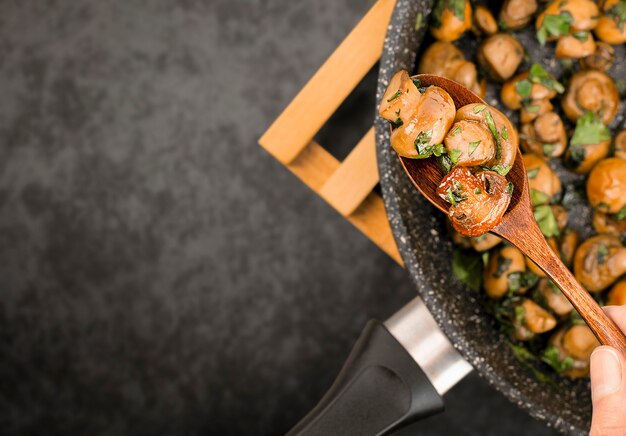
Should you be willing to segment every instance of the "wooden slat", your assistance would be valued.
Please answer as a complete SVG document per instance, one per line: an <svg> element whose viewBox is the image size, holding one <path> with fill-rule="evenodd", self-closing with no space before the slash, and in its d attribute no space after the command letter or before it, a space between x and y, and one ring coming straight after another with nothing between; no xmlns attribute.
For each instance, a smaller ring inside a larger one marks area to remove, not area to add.
<svg viewBox="0 0 626 436"><path fill-rule="evenodd" d="M259 141L274 157L284 164L291 163L305 147L350 93L359 83L380 57L388 23L396 0L379 0L369 11L289 105L280 116L264 134Z"/></svg>
<svg viewBox="0 0 626 436"><path fill-rule="evenodd" d="M401 257L396 246L386 214L382 198L374 193L370 193L360 205L347 219L357 228L398 263L403 266ZM285 166L317 194L320 190L340 167L340 162L316 142L311 141L293 163Z"/></svg>
<svg viewBox="0 0 626 436"><path fill-rule="evenodd" d="M375 134L373 126L360 141L320 190L319 194L345 217L351 215L371 192L379 181L375 147Z"/></svg>

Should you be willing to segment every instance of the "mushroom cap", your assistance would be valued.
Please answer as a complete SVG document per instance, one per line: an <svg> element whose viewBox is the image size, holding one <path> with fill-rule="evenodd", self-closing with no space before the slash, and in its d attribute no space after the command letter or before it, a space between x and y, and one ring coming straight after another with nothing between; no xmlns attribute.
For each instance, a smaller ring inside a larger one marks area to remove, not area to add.
<svg viewBox="0 0 626 436"><path fill-rule="evenodd" d="M620 275L626 272L626 248L623 247L619 238L607 235L597 235L583 242L577 249L574 258L574 274L577 280L590 292L600 292L615 282Z"/></svg>
<svg viewBox="0 0 626 436"><path fill-rule="evenodd" d="M595 229L599 234L606 234L615 236L619 237L626 236L626 219L618 220L614 219L613 216L598 210L594 210L592 222Z"/></svg>
<svg viewBox="0 0 626 436"><path fill-rule="evenodd" d="M525 51L523 46L513 35L506 33L496 33L485 39L479 48L477 58L480 65L489 72L494 79L498 81L504 81L513 76L523 59Z"/></svg>
<svg viewBox="0 0 626 436"><path fill-rule="evenodd" d="M596 41L596 47L594 53L593 53L586 57L581 59L579 63L582 69L598 70L605 72L611 68L615 60L615 51L613 46L603 41Z"/></svg>
<svg viewBox="0 0 626 436"><path fill-rule="evenodd" d="M490 10L486 7L482 5L476 5L474 12L474 23L478 31L485 34L490 35L495 34L498 30L498 25L496 20Z"/></svg>
<svg viewBox="0 0 626 436"><path fill-rule="evenodd" d="M533 154L525 154L522 156L528 177L528 183L531 194L531 198L533 201L533 205L537 205L549 203L555 195L561 191L561 182L558 176L543 159ZM545 194L543 195L533 195L533 191Z"/></svg>
<svg viewBox="0 0 626 436"><path fill-rule="evenodd" d="M536 29L541 28L546 15L552 15L557 16L564 12L571 14L572 18L572 23L570 27L571 32L579 32L590 31L596 27L600 15L598 7L594 1L590 0L554 0L547 7L538 17L536 23Z"/></svg>
<svg viewBox="0 0 626 436"><path fill-rule="evenodd" d="M491 252L489 258L488 263L483 272L483 284L485 291L490 298L496 299L500 299L507 293L509 285L508 279L508 275L515 272L522 272L526 271L524 256L519 249L511 246L505 246Z"/></svg>
<svg viewBox="0 0 626 436"><path fill-rule="evenodd" d="M620 18L613 17L611 9L620 3L620 0L606 0L602 7L603 13L598 22L594 30L594 32L598 38L610 44L620 44L626 42L626 29L623 24L620 26L618 22Z"/></svg>
<svg viewBox="0 0 626 436"><path fill-rule="evenodd" d="M494 157L496 150L496 145L493 136L487 127L481 122L469 120L461 120L454 123L452 127L444 139L444 143L449 155L455 150L460 153L455 163L460 166L477 166L488 162Z"/></svg>
<svg viewBox="0 0 626 436"><path fill-rule="evenodd" d="M450 42L459 39L465 31L471 29L472 17L472 8L469 0L465 0L464 19L459 18L455 15L454 11L446 7L443 9L440 21L442 22L440 27L431 26L430 29L432 36L437 40Z"/></svg>
<svg viewBox="0 0 626 436"><path fill-rule="evenodd" d="M591 206L604 212L614 214L626 207L626 161L618 158L609 158L600 161L591 171L587 184L587 195Z"/></svg>
<svg viewBox="0 0 626 436"><path fill-rule="evenodd" d="M576 35L565 35L560 37L556 46L555 53L557 58L583 58L592 55L596 49L596 44L591 33L587 32L583 39Z"/></svg>
<svg viewBox="0 0 626 436"><path fill-rule="evenodd" d="M522 108L522 98L517 91L516 84L521 81L528 80L529 72L522 72L506 82L502 87L500 96L503 104L508 108L512 110L516 110ZM558 93L553 89L549 88L539 83L532 83L529 100L549 100L555 97Z"/></svg>
<svg viewBox="0 0 626 436"><path fill-rule="evenodd" d="M590 111L597 114L601 113L603 122L606 126L612 121L617 112L619 104L619 92L612 78L603 72L594 70L586 70L575 73L571 79L565 95L562 101L562 106L566 115L570 120L575 121L587 112Z"/></svg>
<svg viewBox="0 0 626 436"><path fill-rule="evenodd" d="M541 279L538 286L538 290L545 300L550 309L556 314L561 317L568 315L573 309L572 305L562 292L548 281L548 279Z"/></svg>
<svg viewBox="0 0 626 436"><path fill-rule="evenodd" d="M505 0L500 12L500 19L507 29L516 30L523 28L531 21L533 14L538 10L538 5L536 0Z"/></svg>
<svg viewBox="0 0 626 436"><path fill-rule="evenodd" d="M626 279L616 283L612 288L608 295L607 305L616 305L621 306L626 305Z"/></svg>

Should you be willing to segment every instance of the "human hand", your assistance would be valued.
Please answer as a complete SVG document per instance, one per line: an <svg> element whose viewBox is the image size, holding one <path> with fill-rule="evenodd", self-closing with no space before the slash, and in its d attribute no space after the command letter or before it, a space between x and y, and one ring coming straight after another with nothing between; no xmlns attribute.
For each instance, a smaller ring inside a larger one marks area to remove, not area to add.
<svg viewBox="0 0 626 436"><path fill-rule="evenodd" d="M590 436L626 435L626 356L612 347L601 346L595 349L591 357L591 379L593 410L593 415ZM615 322L622 331L626 332L626 306L610 306L603 308L606 312Z"/></svg>

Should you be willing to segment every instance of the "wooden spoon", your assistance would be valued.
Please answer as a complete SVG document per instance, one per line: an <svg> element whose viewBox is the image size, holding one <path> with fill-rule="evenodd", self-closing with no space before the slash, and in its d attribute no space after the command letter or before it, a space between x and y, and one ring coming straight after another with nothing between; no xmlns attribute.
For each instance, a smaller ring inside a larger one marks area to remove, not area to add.
<svg viewBox="0 0 626 436"><path fill-rule="evenodd" d="M509 207L500 224L490 231L511 243L537 264L560 289L569 300L602 344L613 346L626 354L626 337L600 307L587 290L583 288L553 250L548 245L535 220L531 206L526 171L519 149L514 164L506 177L515 187ZM447 214L450 205L436 194L437 187L444 176L443 172L436 159L412 159L400 157L404 170L418 190L434 205ZM453 99L457 109L468 104L477 103L486 104L483 100L461 85L451 80L428 74L422 74L413 77L420 80L422 86L435 85L447 91Z"/></svg>

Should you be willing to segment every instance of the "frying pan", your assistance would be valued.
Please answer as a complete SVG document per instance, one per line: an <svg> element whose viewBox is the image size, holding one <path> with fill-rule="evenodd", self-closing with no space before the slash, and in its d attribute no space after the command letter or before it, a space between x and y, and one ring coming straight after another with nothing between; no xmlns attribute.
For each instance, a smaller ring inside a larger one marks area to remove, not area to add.
<svg viewBox="0 0 626 436"><path fill-rule="evenodd" d="M478 373L507 398L534 417L561 432L572 434L587 434L592 419L589 380L573 380L555 375L553 383L540 382L514 355L505 336L484 306L485 296L469 289L453 277L450 262L454 247L446 229L445 219L411 184L389 142L390 130L387 122L378 116L375 122L378 164L382 191L388 216L399 251L421 298L409 304L384 324L372 320L366 327L334 384L316 407L293 430L289 434L386 434L408 423L442 410L443 404L440 395L469 371L468 361ZM380 65L376 101L381 99L391 76L400 69L412 71L423 46L428 46L427 24L434 0L397 0L388 30ZM554 59L553 49L539 46L531 26L515 34L529 55L520 69L528 69L531 63L538 62L558 78L566 73L566 66ZM592 232L589 207L579 201L571 211L569 224L587 238ZM616 45L616 63L608 73L615 78L626 78L626 48ZM584 183L584 178L567 171L557 162L551 162L565 185ZM507 110L497 103L498 87L489 85L486 101L500 108L517 126L517 114ZM468 58L472 58L479 42L474 38L464 38L456 43ZM611 127L623 125L624 111L622 105ZM497 15L501 2L477 1L488 6ZM433 330L442 331L448 337L437 338Z"/></svg>

